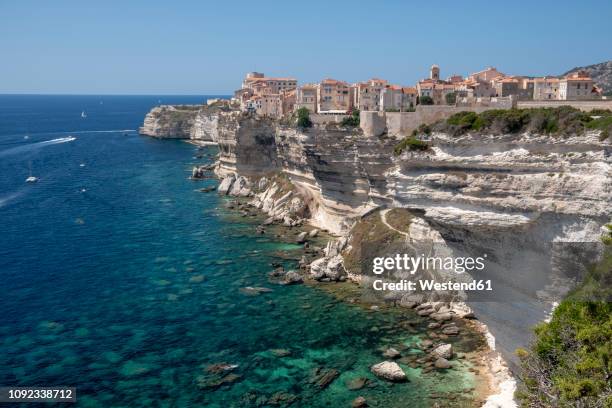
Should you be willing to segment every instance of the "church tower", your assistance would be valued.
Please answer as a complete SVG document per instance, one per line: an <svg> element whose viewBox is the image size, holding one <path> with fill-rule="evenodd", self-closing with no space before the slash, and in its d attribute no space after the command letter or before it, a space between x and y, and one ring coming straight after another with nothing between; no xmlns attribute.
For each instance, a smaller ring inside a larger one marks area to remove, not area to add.
<svg viewBox="0 0 612 408"><path fill-rule="evenodd" d="M430 73L430 79L437 81L439 81L440 77L440 69L438 65L435 64L431 66Z"/></svg>

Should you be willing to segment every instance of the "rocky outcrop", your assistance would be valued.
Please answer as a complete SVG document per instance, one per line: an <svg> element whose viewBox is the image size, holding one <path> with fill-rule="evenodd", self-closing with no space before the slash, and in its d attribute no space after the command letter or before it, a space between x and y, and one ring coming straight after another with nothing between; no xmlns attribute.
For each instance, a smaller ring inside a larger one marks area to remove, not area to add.
<svg viewBox="0 0 612 408"><path fill-rule="evenodd" d="M195 141L211 143L216 143L219 135L219 126L218 122L220 117L233 111L227 104L222 103L209 106L205 105L163 105L155 107L145 116L143 126L139 128L139 133L143 135L161 138L190 139Z"/></svg>
<svg viewBox="0 0 612 408"><path fill-rule="evenodd" d="M154 108L146 115L143 125L139 130L139 134L161 138L169 138L186 139L190 138L198 111L203 107L195 105L163 105Z"/></svg>

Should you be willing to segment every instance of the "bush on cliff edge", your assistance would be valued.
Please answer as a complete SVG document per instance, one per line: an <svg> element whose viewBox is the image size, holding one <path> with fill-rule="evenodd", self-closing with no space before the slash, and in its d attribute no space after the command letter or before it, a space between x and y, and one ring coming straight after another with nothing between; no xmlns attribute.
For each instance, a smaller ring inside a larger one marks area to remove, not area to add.
<svg viewBox="0 0 612 408"><path fill-rule="evenodd" d="M296 112L297 118L297 126L301 128L308 128L312 127L313 124L309 117L310 113L308 109L304 107L301 107L303 108L299 108Z"/></svg>
<svg viewBox="0 0 612 408"><path fill-rule="evenodd" d="M349 116L344 118L341 123L341 126L350 127L356 127L360 125L360 111L357 109L353 109Z"/></svg>
<svg viewBox="0 0 612 408"><path fill-rule="evenodd" d="M527 132L540 134L559 135L581 134L588 130L600 130L602 140L608 137L612 132L612 112L608 110L599 110L586 113L569 106L563 106L556 108L519 109L494 109L485 111L479 114L466 111L457 113L445 120L439 121L434 126L434 130L457 136L471 131L478 132L486 132L492 134L506 134Z"/></svg>
<svg viewBox="0 0 612 408"><path fill-rule="evenodd" d="M519 349L517 353L521 361L521 383L516 395L522 407L612 407L612 302L612 226L608 226L609 232L603 240L606 246L602 261L592 268L584 282L564 299L554 311L550 322L538 325L535 329L535 339L529 350Z"/></svg>

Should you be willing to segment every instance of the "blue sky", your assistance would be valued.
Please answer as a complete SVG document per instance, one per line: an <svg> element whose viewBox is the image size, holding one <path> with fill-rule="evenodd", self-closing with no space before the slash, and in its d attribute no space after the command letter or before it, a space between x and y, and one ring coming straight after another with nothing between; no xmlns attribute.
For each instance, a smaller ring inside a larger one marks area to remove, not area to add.
<svg viewBox="0 0 612 408"><path fill-rule="evenodd" d="M612 59L612 4L609 0L557 1L538 0L506 2L476 1L247 1L113 1L56 1L0 0L0 93L151 94L226 94L238 87L245 72L255 70L278 76L293 76L303 83L331 77L352 82L377 76L406 86L425 76L431 63L440 64L443 78L454 73L465 74L491 65L506 73L530 75L559 74L571 68Z"/></svg>

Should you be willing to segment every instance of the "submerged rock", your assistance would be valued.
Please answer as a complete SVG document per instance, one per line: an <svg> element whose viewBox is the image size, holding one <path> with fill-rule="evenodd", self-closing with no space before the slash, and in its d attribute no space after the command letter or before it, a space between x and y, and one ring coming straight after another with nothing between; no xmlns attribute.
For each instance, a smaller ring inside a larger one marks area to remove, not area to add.
<svg viewBox="0 0 612 408"><path fill-rule="evenodd" d="M310 382L322 389L330 385L340 374L338 370L334 369L316 369L314 375L311 379Z"/></svg>
<svg viewBox="0 0 612 408"><path fill-rule="evenodd" d="M447 369L451 367L451 365L449 361L447 359L443 358L439 358L435 361L434 365L436 368L441 369Z"/></svg>
<svg viewBox="0 0 612 408"><path fill-rule="evenodd" d="M223 376L199 376L197 379L197 383L198 387L205 389L216 389L224 385L229 385L234 383L238 381L242 377L238 374L230 373Z"/></svg>
<svg viewBox="0 0 612 408"><path fill-rule="evenodd" d="M209 365L205 368L205 371L212 374L217 374L229 372L234 370L239 367L238 366L237 364L230 364L222 362L223 363L216 363Z"/></svg>
<svg viewBox="0 0 612 408"><path fill-rule="evenodd" d="M205 278L204 275L197 275L190 277L189 282L194 283L199 283L203 282Z"/></svg>
<svg viewBox="0 0 612 408"><path fill-rule="evenodd" d="M397 350L394 348L389 348L383 352L383 356L386 358L395 359L401 357L401 353Z"/></svg>
<svg viewBox="0 0 612 408"><path fill-rule="evenodd" d="M364 377L358 377L356 378L351 380L345 383L347 389L352 390L359 390L363 388L367 385L368 385L370 381L368 378Z"/></svg>
<svg viewBox="0 0 612 408"><path fill-rule="evenodd" d="M242 294L250 296L256 296L262 293L266 293L274 291L273 290L269 288L261 287L254 287L246 286L248 287L240 288L239 290Z"/></svg>
<svg viewBox="0 0 612 408"><path fill-rule="evenodd" d="M368 406L367 402L365 398L361 396L359 396L353 400L351 404L352 408L364 408Z"/></svg>
<svg viewBox="0 0 612 408"><path fill-rule="evenodd" d="M382 379L392 382L404 382L408 380L405 373L397 363L390 361L385 361L371 366L371 370L373 374Z"/></svg>
<svg viewBox="0 0 612 408"><path fill-rule="evenodd" d="M280 358L285 357L291 355L291 351L287 349L273 349L269 351L275 356Z"/></svg>
<svg viewBox="0 0 612 408"><path fill-rule="evenodd" d="M288 406L294 403L298 398L296 395L283 391L279 391L272 395L267 401L267 405L278 406Z"/></svg>

